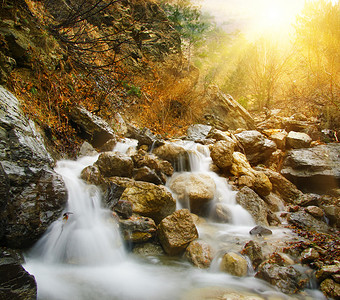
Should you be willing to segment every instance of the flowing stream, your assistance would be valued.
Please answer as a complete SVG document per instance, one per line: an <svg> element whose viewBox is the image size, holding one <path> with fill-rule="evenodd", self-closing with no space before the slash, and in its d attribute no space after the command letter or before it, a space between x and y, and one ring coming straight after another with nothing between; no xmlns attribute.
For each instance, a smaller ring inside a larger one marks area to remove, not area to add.
<svg viewBox="0 0 340 300"><path fill-rule="evenodd" d="M102 206L100 193L97 187L85 184L80 178L81 169L94 163L98 156L80 158L76 161L63 160L58 162L56 170L64 179L69 195L68 204L59 220L55 221L45 234L27 254L25 268L35 276L38 287L38 299L51 300L90 300L94 299L145 300L207 299L202 297L206 294L216 296L208 299L224 299L221 295L232 292L249 297L243 299L274 299L292 299L262 281L249 276L242 278L237 278L219 271L218 266L220 257L218 255L208 270L197 269L183 259L164 259L156 256L143 259L126 251L119 233L118 225L111 215L110 211ZM193 143L181 144L193 153L190 156L191 172L203 172L212 177L216 185L215 201L227 206L232 213L232 222L228 224L218 224L208 220L198 227L200 238L208 241L217 251L239 251L247 241L252 239L248 232L255 224L250 215L235 202L235 195L224 179L209 171L210 157L207 148ZM289 238L287 232L282 229L273 229L277 241ZM132 145L136 145L135 140L130 143L119 143L115 150L125 152ZM316 291L311 299L324 299Z"/></svg>

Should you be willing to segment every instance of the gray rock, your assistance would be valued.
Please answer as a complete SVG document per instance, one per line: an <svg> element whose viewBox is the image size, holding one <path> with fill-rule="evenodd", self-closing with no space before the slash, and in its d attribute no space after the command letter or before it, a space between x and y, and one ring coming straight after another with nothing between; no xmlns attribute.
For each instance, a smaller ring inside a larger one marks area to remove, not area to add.
<svg viewBox="0 0 340 300"><path fill-rule="evenodd" d="M250 235L260 235L258 236L272 235L272 231L271 230L260 225L257 226L250 230Z"/></svg>
<svg viewBox="0 0 340 300"><path fill-rule="evenodd" d="M300 132L290 131L287 137L287 148L291 148L295 149L306 148L310 147L312 140L310 136L308 134Z"/></svg>
<svg viewBox="0 0 340 300"><path fill-rule="evenodd" d="M296 185L300 189L305 192L325 193L329 190L336 188L340 185L340 143L332 143L325 145L320 145L312 148L304 149L297 149L289 151L283 165L281 172L285 177Z"/></svg>
<svg viewBox="0 0 340 300"><path fill-rule="evenodd" d="M138 145L139 147L143 145L149 146L148 147L148 151L152 150L153 147L158 147L163 145L164 141L155 136L148 128L139 129L131 125L127 126L128 131L126 135L126 137L133 139L138 140Z"/></svg>
<svg viewBox="0 0 340 300"><path fill-rule="evenodd" d="M306 212L302 211L298 211L296 212L291 213L288 215L288 219L289 223L311 230L318 231L326 233L329 231L329 226L325 223L313 217L313 216Z"/></svg>
<svg viewBox="0 0 340 300"><path fill-rule="evenodd" d="M150 218L134 215L133 215L128 219L119 219L119 226L123 237L126 242L132 243L136 243L147 242L155 236L157 228L154 221Z"/></svg>
<svg viewBox="0 0 340 300"><path fill-rule="evenodd" d="M208 125L199 124L195 124L190 126L189 127L187 130L187 138L190 140L196 141L197 140L203 140L206 138L210 131L212 127Z"/></svg>

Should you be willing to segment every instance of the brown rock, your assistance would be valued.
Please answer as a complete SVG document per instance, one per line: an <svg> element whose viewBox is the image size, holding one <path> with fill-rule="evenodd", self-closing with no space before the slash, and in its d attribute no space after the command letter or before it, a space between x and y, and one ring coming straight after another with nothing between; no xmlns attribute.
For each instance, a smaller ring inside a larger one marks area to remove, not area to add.
<svg viewBox="0 0 340 300"><path fill-rule="evenodd" d="M314 217L320 219L324 217L324 213L322 209L316 206L309 206L305 208L305 211Z"/></svg>
<svg viewBox="0 0 340 300"><path fill-rule="evenodd" d="M210 265L213 258L212 255L212 250L210 246L205 242L200 240L195 240L190 243L186 250L185 254L188 260L194 265L199 268L209 268Z"/></svg>
<svg viewBox="0 0 340 300"><path fill-rule="evenodd" d="M154 221L150 218L140 216L134 215L127 219L119 219L119 226L123 236L124 240L128 242L138 243L145 242L149 240L155 236L157 228Z"/></svg>
<svg viewBox="0 0 340 300"><path fill-rule="evenodd" d="M242 277L247 275L247 270L248 267L247 262L241 255L231 252L230 253L226 253L223 257L220 266L220 270L224 272L228 273L234 276Z"/></svg>
<svg viewBox="0 0 340 300"><path fill-rule="evenodd" d="M133 163L132 159L128 156L124 154L115 152L103 152L98 158L95 164L98 168L103 176L107 177L111 177L115 176L132 178L133 169Z"/></svg>
<svg viewBox="0 0 340 300"><path fill-rule="evenodd" d="M320 284L320 288L323 293L328 297L332 299L340 299L340 284L335 282L331 279L326 279Z"/></svg>
<svg viewBox="0 0 340 300"><path fill-rule="evenodd" d="M235 143L230 137L229 140L218 141L218 142L213 145L211 150L211 154L210 154L213 161L219 168L223 170L227 169L232 165L233 159L233 155L235 144Z"/></svg>
<svg viewBox="0 0 340 300"><path fill-rule="evenodd" d="M100 172L97 166L93 165L87 167L82 170L81 175L80 177L86 182L90 184L97 185L99 185L103 183L104 181L103 177L102 177Z"/></svg>
<svg viewBox="0 0 340 300"><path fill-rule="evenodd" d="M251 261L254 268L255 269L257 269L260 264L264 261L264 256L262 252L262 248L259 245L259 244L254 241L248 241L250 242L246 243L241 253L243 255L244 255L248 256Z"/></svg>
<svg viewBox="0 0 340 300"><path fill-rule="evenodd" d="M172 256L179 255L184 252L189 243L198 238L198 232L191 215L187 209L182 209L175 212L171 215L167 217L162 220L158 227L158 234L159 240L163 248L167 254Z"/></svg>
<svg viewBox="0 0 340 300"><path fill-rule="evenodd" d="M301 262L305 264L311 262L315 261L316 260L320 257L320 255L317 250L316 250L313 248L307 248L309 249L305 249L301 254L301 259L300 257Z"/></svg>

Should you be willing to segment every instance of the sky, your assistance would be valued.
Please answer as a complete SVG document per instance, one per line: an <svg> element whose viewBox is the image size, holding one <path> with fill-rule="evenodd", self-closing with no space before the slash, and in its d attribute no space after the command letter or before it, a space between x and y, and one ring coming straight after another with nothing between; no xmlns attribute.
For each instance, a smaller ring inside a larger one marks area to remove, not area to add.
<svg viewBox="0 0 340 300"><path fill-rule="evenodd" d="M256 38L263 34L280 34L284 35L288 34L291 28L291 24L295 21L296 16L302 9L306 0L196 0L202 7L203 11L207 12L215 17L216 22L221 25L222 24L227 31L231 32L237 29L241 30L249 39ZM337 0L329 0L334 3L339 1Z"/></svg>

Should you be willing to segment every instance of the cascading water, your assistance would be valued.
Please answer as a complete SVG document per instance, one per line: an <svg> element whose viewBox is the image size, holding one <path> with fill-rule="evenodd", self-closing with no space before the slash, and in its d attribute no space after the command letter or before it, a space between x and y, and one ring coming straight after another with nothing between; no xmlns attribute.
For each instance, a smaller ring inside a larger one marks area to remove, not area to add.
<svg viewBox="0 0 340 300"><path fill-rule="evenodd" d="M46 233L26 256L25 268L36 277L38 288L38 299L55 300L71 299L76 300L108 299L127 300L198 299L202 292L209 290L238 291L238 294L260 296L263 300L274 295L278 299L289 299L289 297L277 292L274 288L252 277L238 278L219 272L215 261L209 270L201 270L193 267L187 262L180 260L163 263L161 259L156 257L147 260L135 257L125 251L118 229L118 225L111 215L110 211L102 207L100 193L96 187L87 185L79 178L82 169L96 161L97 156L81 158L77 161L58 161L56 171L63 176L69 195L68 204L64 211L67 215L54 222ZM217 187L215 200L225 204L234 211L233 224L215 224L208 221L204 226L199 227L200 237L223 246L228 250L228 245L240 240L240 236L249 240L249 230L254 225L250 215L235 203L235 196L224 180L209 170L210 158L206 148L197 149L197 145L189 144L184 147L191 147L192 154L190 159L193 172L208 172L215 182ZM126 152L130 146L136 146L136 141L130 143L120 143L114 150Z"/></svg>

